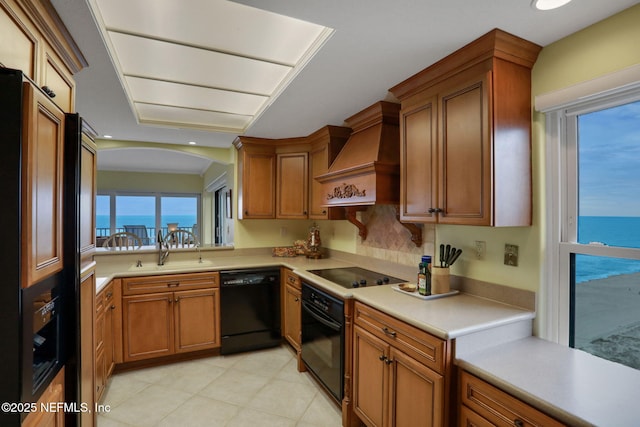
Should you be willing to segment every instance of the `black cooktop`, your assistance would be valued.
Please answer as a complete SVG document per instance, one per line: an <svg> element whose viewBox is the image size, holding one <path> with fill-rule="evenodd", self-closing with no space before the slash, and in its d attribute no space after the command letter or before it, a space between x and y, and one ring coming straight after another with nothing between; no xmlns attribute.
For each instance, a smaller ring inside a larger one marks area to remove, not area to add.
<svg viewBox="0 0 640 427"><path fill-rule="evenodd" d="M352 288L400 283L406 282L405 280L357 267L347 267L343 268L337 268L314 270L309 270L309 273L312 273L346 288Z"/></svg>

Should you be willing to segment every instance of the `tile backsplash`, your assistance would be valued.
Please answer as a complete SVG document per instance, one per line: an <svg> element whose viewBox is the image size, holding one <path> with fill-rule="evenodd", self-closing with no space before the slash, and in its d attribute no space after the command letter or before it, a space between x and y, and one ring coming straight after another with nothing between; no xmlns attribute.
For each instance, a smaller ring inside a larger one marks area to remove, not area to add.
<svg viewBox="0 0 640 427"><path fill-rule="evenodd" d="M357 237L356 254L375 258L407 265L417 265L422 255L433 255L434 251L435 231L435 226L431 224L422 224L418 226L422 228L423 246L417 247L411 240L411 234L396 218L396 205L375 205L370 207L365 211L357 213L358 219L367 226L368 232L367 238L363 241L359 236Z"/></svg>

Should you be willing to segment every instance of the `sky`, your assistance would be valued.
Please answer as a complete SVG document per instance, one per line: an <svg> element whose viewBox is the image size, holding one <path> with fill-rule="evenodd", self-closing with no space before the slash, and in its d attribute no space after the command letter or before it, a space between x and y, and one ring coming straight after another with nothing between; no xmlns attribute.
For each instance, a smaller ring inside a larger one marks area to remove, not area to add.
<svg viewBox="0 0 640 427"><path fill-rule="evenodd" d="M629 216L640 217L640 101L629 104L579 116L578 122L579 144L579 193L580 203L579 212L581 216Z"/></svg>
<svg viewBox="0 0 640 427"><path fill-rule="evenodd" d="M116 216L121 215L155 215L155 196L116 196ZM162 196L162 215L196 215L197 209L197 201L195 197L170 197ZM98 196L96 202L96 215L109 215L109 196Z"/></svg>

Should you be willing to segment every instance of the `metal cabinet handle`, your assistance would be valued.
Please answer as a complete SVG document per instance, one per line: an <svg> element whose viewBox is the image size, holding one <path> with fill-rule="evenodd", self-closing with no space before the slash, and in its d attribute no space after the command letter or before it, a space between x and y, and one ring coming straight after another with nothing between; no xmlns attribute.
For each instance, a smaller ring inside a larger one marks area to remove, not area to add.
<svg viewBox="0 0 640 427"><path fill-rule="evenodd" d="M379 358L379 360L384 361L385 361L386 357L385 355L380 355Z"/></svg>
<svg viewBox="0 0 640 427"><path fill-rule="evenodd" d="M174 301L177 303L179 302L180 298L178 297L176 297Z"/></svg>
<svg viewBox="0 0 640 427"><path fill-rule="evenodd" d="M117 307L115 305L111 305L110 309L111 307L111 310L113 310Z"/></svg>
<svg viewBox="0 0 640 427"><path fill-rule="evenodd" d="M113 292L108 292L106 295L107 298L111 298L113 294L111 293Z"/></svg>
<svg viewBox="0 0 640 427"><path fill-rule="evenodd" d="M180 285L180 282L170 282L166 285L169 287L176 287Z"/></svg>
<svg viewBox="0 0 640 427"><path fill-rule="evenodd" d="M517 427L524 427L524 423L523 421L519 419L515 419L514 422L514 426Z"/></svg>
<svg viewBox="0 0 640 427"><path fill-rule="evenodd" d="M327 214L327 212L328 211L324 210L322 212L323 215Z"/></svg>
<svg viewBox="0 0 640 427"><path fill-rule="evenodd" d="M429 208L428 211L428 213L438 213L443 212L443 210L439 208Z"/></svg>
<svg viewBox="0 0 640 427"><path fill-rule="evenodd" d="M295 299L295 302L299 302L300 300L297 296Z"/></svg>
<svg viewBox="0 0 640 427"><path fill-rule="evenodd" d="M51 98L55 98L56 95L54 91L47 86L42 86L42 90Z"/></svg>
<svg viewBox="0 0 640 427"><path fill-rule="evenodd" d="M384 362L388 365L392 364L393 362L393 360L388 358L386 358Z"/></svg>
<svg viewBox="0 0 640 427"><path fill-rule="evenodd" d="M386 327L382 328L382 330L385 334L394 338L395 338L397 334L396 332L391 330Z"/></svg>

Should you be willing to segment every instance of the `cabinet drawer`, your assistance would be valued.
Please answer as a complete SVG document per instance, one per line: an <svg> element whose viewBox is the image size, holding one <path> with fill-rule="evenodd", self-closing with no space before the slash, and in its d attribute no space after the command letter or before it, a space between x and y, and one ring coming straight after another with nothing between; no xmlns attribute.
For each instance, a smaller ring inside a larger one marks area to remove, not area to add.
<svg viewBox="0 0 640 427"><path fill-rule="evenodd" d="M288 269L284 269L285 271L285 284L291 286L299 290L301 289L301 282L299 277L290 270Z"/></svg>
<svg viewBox="0 0 640 427"><path fill-rule="evenodd" d="M469 408L496 426L549 427L559 427L564 425L534 408L493 386L466 372L461 372L460 379L461 403Z"/></svg>
<svg viewBox="0 0 640 427"><path fill-rule="evenodd" d="M123 295L143 294L153 292L186 290L191 289L199 289L217 287L219 286L219 273L215 272L208 272L204 273L198 273L136 277L126 278L122 280L123 288Z"/></svg>
<svg viewBox="0 0 640 427"><path fill-rule="evenodd" d="M446 342L410 325L361 303L355 302L355 323L393 346L404 352L438 373L444 373L445 367L445 356Z"/></svg>

